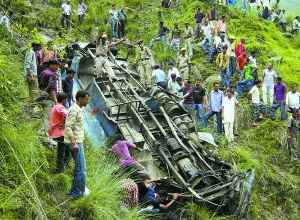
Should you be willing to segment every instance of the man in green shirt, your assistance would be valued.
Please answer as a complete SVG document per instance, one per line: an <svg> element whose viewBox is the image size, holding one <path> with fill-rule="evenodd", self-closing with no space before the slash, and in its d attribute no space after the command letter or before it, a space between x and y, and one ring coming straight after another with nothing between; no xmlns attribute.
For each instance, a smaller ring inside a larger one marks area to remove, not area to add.
<svg viewBox="0 0 300 220"><path fill-rule="evenodd" d="M238 93L239 95L243 92L244 88L244 84L246 87L247 91L251 91L250 90L253 84L253 79L254 79L252 75L254 72L258 70L258 68L253 65L251 65L249 64L250 60L249 58L246 58L244 62L245 64L244 68L244 72L241 76L240 81L238 83Z"/></svg>

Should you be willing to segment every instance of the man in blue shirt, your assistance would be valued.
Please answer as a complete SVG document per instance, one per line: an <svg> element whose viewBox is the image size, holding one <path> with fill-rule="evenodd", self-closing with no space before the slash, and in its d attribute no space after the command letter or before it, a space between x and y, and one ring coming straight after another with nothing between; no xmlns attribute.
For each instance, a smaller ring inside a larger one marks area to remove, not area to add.
<svg viewBox="0 0 300 220"><path fill-rule="evenodd" d="M207 126L208 119L212 116L216 114L217 118L217 134L220 135L221 135L222 131L222 123L221 116L222 102L224 95L224 93L223 92L219 90L219 83L215 82L214 83L214 89L211 93L210 95L209 106L209 110L204 116L203 121L202 128L206 128Z"/></svg>
<svg viewBox="0 0 300 220"><path fill-rule="evenodd" d="M159 86L165 89L167 88L166 81L166 74L160 69L160 65L158 64L156 64L153 71L151 78L152 81L153 77L155 79L155 83Z"/></svg>
<svg viewBox="0 0 300 220"><path fill-rule="evenodd" d="M162 177L158 177L160 178L153 180L149 180L144 183L146 188L147 188L147 193L142 197L141 202L147 205L152 205L148 207L139 211L138 214L153 214L160 213L160 209L167 209L177 200L178 196L177 192L173 194L173 198L168 204L164 205L160 204L163 202L167 199L168 193L164 190L159 190L156 194L154 190L150 185L150 183L162 180Z"/></svg>
<svg viewBox="0 0 300 220"><path fill-rule="evenodd" d="M66 78L62 80L62 86L63 92L67 94L68 95L68 99L66 103L66 107L68 108L72 106L75 101L73 94L73 79L75 75L76 71L74 69L70 68L66 70L67 74Z"/></svg>

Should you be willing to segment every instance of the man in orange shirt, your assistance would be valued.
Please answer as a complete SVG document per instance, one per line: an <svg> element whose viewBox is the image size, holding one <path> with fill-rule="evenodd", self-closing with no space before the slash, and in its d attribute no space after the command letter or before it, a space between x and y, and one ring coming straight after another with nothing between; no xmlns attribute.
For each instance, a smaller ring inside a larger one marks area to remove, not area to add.
<svg viewBox="0 0 300 220"><path fill-rule="evenodd" d="M246 59L248 58L247 53L247 52L248 51L244 50L242 55L241 55L237 57L237 61L238 73L240 74L240 78L243 73L244 68L245 64L244 60L245 62L245 58Z"/></svg>
<svg viewBox="0 0 300 220"><path fill-rule="evenodd" d="M57 145L57 160L56 173L60 173L64 171L64 163L68 160L70 152L67 145L64 142L65 125L65 121L67 116L67 109L64 107L67 101L68 97L68 95L64 93L58 93L57 96L57 103L53 108L50 114L49 127L48 133L50 138L56 140L58 144Z"/></svg>
<svg viewBox="0 0 300 220"><path fill-rule="evenodd" d="M218 29L221 33L222 35L222 33L228 35L227 25L226 20L226 16L222 16L222 20L219 21L217 25L217 31Z"/></svg>

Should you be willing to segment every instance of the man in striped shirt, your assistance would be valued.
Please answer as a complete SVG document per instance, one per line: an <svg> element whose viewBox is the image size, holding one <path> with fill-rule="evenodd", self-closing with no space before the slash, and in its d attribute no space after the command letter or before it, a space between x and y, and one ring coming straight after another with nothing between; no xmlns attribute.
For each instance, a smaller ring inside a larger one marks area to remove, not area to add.
<svg viewBox="0 0 300 220"><path fill-rule="evenodd" d="M77 91L76 97L76 103L70 107L66 121L65 126L65 143L68 143L72 145L72 155L75 162L74 175L71 188L69 192L72 198L78 197L82 197L86 191L90 191L85 187L86 183L86 165L85 161L83 144L84 134L84 128L82 108L88 104L90 96L90 94L83 90Z"/></svg>

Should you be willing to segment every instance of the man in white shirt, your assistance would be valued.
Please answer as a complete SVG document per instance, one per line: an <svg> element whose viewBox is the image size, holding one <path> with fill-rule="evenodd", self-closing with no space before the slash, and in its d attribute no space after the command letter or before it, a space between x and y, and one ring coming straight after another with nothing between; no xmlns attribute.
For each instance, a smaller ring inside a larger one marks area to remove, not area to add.
<svg viewBox="0 0 300 220"><path fill-rule="evenodd" d="M250 98L252 95L252 103L254 110L254 112L252 120L252 126L255 127L259 126L256 122L258 119L258 114L260 110L261 112L259 119L263 119L263 113L266 113L266 108L264 104L260 102L260 93L259 89L261 86L261 80L257 80L253 83L255 84L249 92L247 96L248 98L248 102L250 105Z"/></svg>
<svg viewBox="0 0 300 220"><path fill-rule="evenodd" d="M109 10L111 23L112 34L112 38L117 38L118 28L119 23L120 23L118 18L118 14L116 8L116 4L112 4L112 7L110 11Z"/></svg>
<svg viewBox="0 0 300 220"><path fill-rule="evenodd" d="M175 74L176 78L178 77L182 77L181 76L177 68L175 66L174 68L174 64L175 63L171 62L167 65L169 65L169 69L168 73L167 82L171 80L171 75L174 74Z"/></svg>
<svg viewBox="0 0 300 220"><path fill-rule="evenodd" d="M208 54L209 54L210 50L211 50L212 46L213 35L212 34L215 28L213 25L209 24L208 25L208 20L205 20L205 22L203 26L202 25L200 32L201 30L200 34L204 33L204 38L202 42L202 47L205 53ZM209 48L208 50L206 46L207 42L209 44Z"/></svg>
<svg viewBox="0 0 300 220"><path fill-rule="evenodd" d="M273 69L273 65L274 64L270 63L268 64L268 68L263 71L262 78L263 84L262 88L263 94L263 101L266 106L268 104L267 95L267 94L269 90L270 99L270 103L273 103L274 88L275 82L276 84L276 79L277 75L275 71Z"/></svg>
<svg viewBox="0 0 300 220"><path fill-rule="evenodd" d="M64 22L66 19L66 26L67 24L66 30L68 30L70 26L70 15L73 14L71 8L70 4L70 0L67 0L65 4L64 2L61 7L62 7L62 11L61 22L62 27L64 30Z"/></svg>
<svg viewBox="0 0 300 220"><path fill-rule="evenodd" d="M222 103L222 110L221 112L222 122L224 126L226 140L227 138L230 143L233 143L234 141L233 127L235 115L235 106L237 106L239 107L237 99L232 96L233 95L233 91L228 89L227 96L223 98Z"/></svg>
<svg viewBox="0 0 300 220"><path fill-rule="evenodd" d="M280 18L281 25L282 29L282 32L286 32L286 24L287 22L285 13L285 9L282 9L282 10L279 16Z"/></svg>
<svg viewBox="0 0 300 220"><path fill-rule="evenodd" d="M296 86L292 86L292 90L291 91L287 93L286 98L286 117L288 120L287 114L288 114L287 112L293 112L294 110L295 109L299 111L300 107L299 102L300 104L300 94L298 91L297 93L297 88Z"/></svg>

